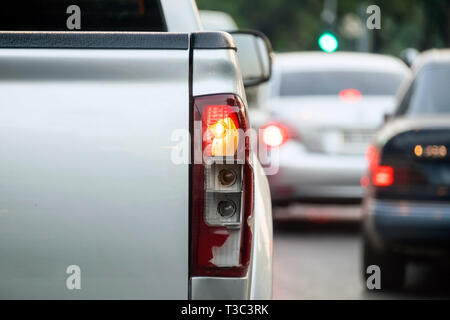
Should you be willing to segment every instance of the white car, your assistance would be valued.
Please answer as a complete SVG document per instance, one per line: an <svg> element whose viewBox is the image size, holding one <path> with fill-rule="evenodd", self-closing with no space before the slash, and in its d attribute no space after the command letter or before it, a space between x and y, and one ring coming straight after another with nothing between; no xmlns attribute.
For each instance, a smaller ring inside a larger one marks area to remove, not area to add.
<svg viewBox="0 0 450 320"><path fill-rule="evenodd" d="M271 115L271 121L265 125L260 139L271 149L272 166L278 165L279 169L277 174L269 176L272 195L274 200L310 199L314 200L359 200L363 194L361 180L366 170L365 151L376 130L381 126L385 114L392 112L395 102L395 94L403 79L411 74L405 63L396 58L382 55L359 53L332 53L306 52L277 54L274 61L273 76L268 89L261 100L267 103L263 106Z"/></svg>
<svg viewBox="0 0 450 320"><path fill-rule="evenodd" d="M266 39L249 33L202 32L195 2L190 0L99 1L81 0L81 31L67 31L65 1L29 0L26 6L13 2L3 3L0 26L0 198L0 299L270 299L272 290L272 215L268 182L254 152L243 137L236 138L236 131L249 129L244 85L248 83L248 69L252 81L269 79L270 54ZM265 65L242 63L246 69L240 67L236 48L247 43L248 55L266 57ZM246 151L244 156L237 160L238 150Z"/></svg>
<svg viewBox="0 0 450 320"><path fill-rule="evenodd" d="M228 14L224 12L211 10L199 10L200 19L203 27L203 30L208 31L233 31L238 29L237 25L233 18Z"/></svg>

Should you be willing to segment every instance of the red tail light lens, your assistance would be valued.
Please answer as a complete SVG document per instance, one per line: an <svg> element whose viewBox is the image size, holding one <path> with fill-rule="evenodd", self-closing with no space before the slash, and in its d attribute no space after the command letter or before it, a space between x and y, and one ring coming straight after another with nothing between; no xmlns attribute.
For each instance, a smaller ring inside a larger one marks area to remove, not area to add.
<svg viewBox="0 0 450 320"><path fill-rule="evenodd" d="M388 166L377 166L372 173L372 181L375 186L382 187L390 186L393 184L394 180L394 170L392 167Z"/></svg>
<svg viewBox="0 0 450 320"><path fill-rule="evenodd" d="M339 92L339 97L342 101L347 102L358 102L362 99L362 95L360 91L356 89L344 89Z"/></svg>
<svg viewBox="0 0 450 320"><path fill-rule="evenodd" d="M372 171L377 167L379 162L379 158L378 153L375 147L376 146L370 145L367 150L366 155L367 160L369 165L369 169Z"/></svg>
<svg viewBox="0 0 450 320"><path fill-rule="evenodd" d="M232 156L236 153L238 138L238 130L240 127L237 114L231 105L207 105L202 112L202 122L203 142L203 151L209 156Z"/></svg>
<svg viewBox="0 0 450 320"><path fill-rule="evenodd" d="M275 122L271 122L273 123L269 123L262 127L261 134L261 140L267 147L272 148L278 147L282 145L287 142L291 138L295 138L298 136L294 132L294 130L287 126L281 123Z"/></svg>
<svg viewBox="0 0 450 320"><path fill-rule="evenodd" d="M390 166L385 166L387 165L380 166L380 156L375 146L371 145L367 149L366 156L369 164L369 168L372 184L378 187L384 187L391 186L394 182L394 168Z"/></svg>
<svg viewBox="0 0 450 320"><path fill-rule="evenodd" d="M203 153L200 161L194 161L192 168L191 249L190 264L190 276L227 276L232 277L245 276L248 270L251 248L251 230L253 203L253 171L249 161L249 143L244 133L247 129L247 121L244 105L238 97L233 95L216 95L198 97L194 99L193 119L195 123L193 136L194 154L199 151Z"/></svg>

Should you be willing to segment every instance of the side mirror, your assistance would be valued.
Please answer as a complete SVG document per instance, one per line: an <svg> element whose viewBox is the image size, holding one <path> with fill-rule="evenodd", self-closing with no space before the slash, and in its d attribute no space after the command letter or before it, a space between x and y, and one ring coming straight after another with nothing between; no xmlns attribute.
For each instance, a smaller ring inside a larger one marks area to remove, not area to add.
<svg viewBox="0 0 450 320"><path fill-rule="evenodd" d="M237 55L241 69L245 88L258 85L269 80L272 72L272 57L273 55L270 41L265 35L257 31L234 31L229 33L234 37L237 49Z"/></svg>

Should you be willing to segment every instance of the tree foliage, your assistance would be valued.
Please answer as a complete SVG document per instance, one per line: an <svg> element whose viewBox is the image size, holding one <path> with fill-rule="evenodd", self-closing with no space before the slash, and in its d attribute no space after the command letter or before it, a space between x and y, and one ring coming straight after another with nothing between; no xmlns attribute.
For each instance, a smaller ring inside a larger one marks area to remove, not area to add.
<svg viewBox="0 0 450 320"><path fill-rule="evenodd" d="M346 14L353 13L359 17L364 26L368 15L365 10L369 4L377 4L381 10L381 30L367 30L370 51L398 55L404 49L409 47L420 49L450 47L450 0L373 0L366 2L362 0L337 0L337 22L333 29L340 40L340 50L357 50L356 39L347 39L341 34L339 26ZM197 0L199 9L216 10L227 12L234 18L240 28L261 30L270 37L275 51L314 50L318 50L317 41L318 36L328 27L322 22L321 15L324 0Z"/></svg>

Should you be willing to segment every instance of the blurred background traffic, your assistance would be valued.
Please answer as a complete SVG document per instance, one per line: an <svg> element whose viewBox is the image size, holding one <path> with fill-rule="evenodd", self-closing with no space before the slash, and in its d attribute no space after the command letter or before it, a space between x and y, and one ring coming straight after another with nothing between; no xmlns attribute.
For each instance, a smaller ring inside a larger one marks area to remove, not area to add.
<svg viewBox="0 0 450 320"><path fill-rule="evenodd" d="M447 151L450 146L450 51L444 49L450 47L450 0L432 0L365 1L357 0L262 0L255 2L240 0L196 0L205 29L231 31L238 28L260 30L270 38L275 53L271 82L248 90L250 119L254 128L260 129L260 140L268 151L268 162L275 153L279 171L268 176L272 194L274 223L274 298L303 299L437 298L450 296L450 270L448 262L450 243L450 157ZM379 267L381 280L372 277L376 272L371 266Z"/></svg>

